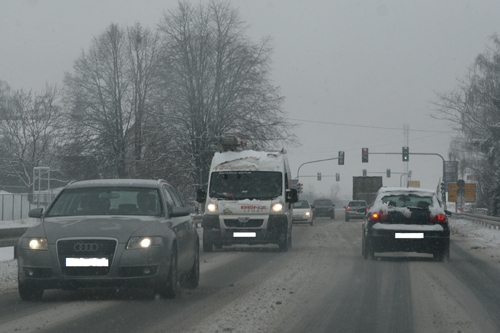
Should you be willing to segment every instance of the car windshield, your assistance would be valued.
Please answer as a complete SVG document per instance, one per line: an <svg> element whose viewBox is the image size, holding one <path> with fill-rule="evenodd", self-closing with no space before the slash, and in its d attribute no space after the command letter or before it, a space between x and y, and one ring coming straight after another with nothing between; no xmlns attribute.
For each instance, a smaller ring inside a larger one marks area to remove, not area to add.
<svg viewBox="0 0 500 333"><path fill-rule="evenodd" d="M309 208L310 206L309 207L309 202L306 200L301 200L299 201L295 203L294 203L293 207L296 208Z"/></svg>
<svg viewBox="0 0 500 333"><path fill-rule="evenodd" d="M67 189L63 190L46 214L47 217L66 216L97 215L136 215L159 216L162 211L158 189L131 187L92 187L90 188L81 188Z"/></svg>
<svg viewBox="0 0 500 333"><path fill-rule="evenodd" d="M209 196L214 198L231 200L252 199L272 199L282 195L283 191L282 172L248 171L238 171L236 172L213 172L210 179Z"/></svg>
<svg viewBox="0 0 500 333"><path fill-rule="evenodd" d="M348 206L354 206L352 207L362 206L366 206L366 202L357 201L353 201L351 202L350 202Z"/></svg>

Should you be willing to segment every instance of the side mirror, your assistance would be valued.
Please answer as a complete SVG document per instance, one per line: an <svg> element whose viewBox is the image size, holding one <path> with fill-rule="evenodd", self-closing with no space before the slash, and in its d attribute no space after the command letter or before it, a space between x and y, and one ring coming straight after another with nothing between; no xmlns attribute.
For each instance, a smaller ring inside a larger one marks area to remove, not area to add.
<svg viewBox="0 0 500 333"><path fill-rule="evenodd" d="M206 200L207 193L206 192L204 189L201 188L197 190L196 195L196 201L200 203L204 203Z"/></svg>
<svg viewBox="0 0 500 333"><path fill-rule="evenodd" d="M34 218L41 218L41 217L43 213L43 208L34 208L29 211L28 216Z"/></svg>
<svg viewBox="0 0 500 333"><path fill-rule="evenodd" d="M452 212L447 210L445 210L445 214L448 216L451 216L452 214Z"/></svg>
<svg viewBox="0 0 500 333"><path fill-rule="evenodd" d="M190 215L190 211L188 207L173 207L172 211L170 215L171 217L175 217L186 216Z"/></svg>
<svg viewBox="0 0 500 333"><path fill-rule="evenodd" d="M287 189L286 194L286 202L288 202L293 203L298 202L298 194L296 189Z"/></svg>

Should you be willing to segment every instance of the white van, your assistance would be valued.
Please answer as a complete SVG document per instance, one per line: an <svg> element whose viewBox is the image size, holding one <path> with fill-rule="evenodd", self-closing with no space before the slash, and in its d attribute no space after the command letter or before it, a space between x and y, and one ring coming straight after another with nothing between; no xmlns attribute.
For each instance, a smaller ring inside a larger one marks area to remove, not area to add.
<svg viewBox="0 0 500 333"><path fill-rule="evenodd" d="M205 202L205 211L202 224L203 230L203 250L210 253L214 246L219 249L223 246L235 244L278 244L281 251L287 251L291 248L292 238L293 203L298 200L296 189L292 189L292 181L289 167L285 152L268 152L250 150L215 152L211 165L207 191L198 189L197 202Z"/></svg>

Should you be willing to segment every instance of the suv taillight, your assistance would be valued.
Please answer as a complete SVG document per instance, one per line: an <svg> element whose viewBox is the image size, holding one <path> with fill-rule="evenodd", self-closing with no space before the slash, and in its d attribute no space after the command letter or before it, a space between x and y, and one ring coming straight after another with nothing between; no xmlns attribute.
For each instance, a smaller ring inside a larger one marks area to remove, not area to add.
<svg viewBox="0 0 500 333"><path fill-rule="evenodd" d="M439 223L443 223L447 222L447 218L445 214L439 213L441 214L433 215L435 216L431 215L430 214L429 219L433 222Z"/></svg>
<svg viewBox="0 0 500 333"><path fill-rule="evenodd" d="M350 210L350 206L347 206L346 209L348 212Z"/></svg>

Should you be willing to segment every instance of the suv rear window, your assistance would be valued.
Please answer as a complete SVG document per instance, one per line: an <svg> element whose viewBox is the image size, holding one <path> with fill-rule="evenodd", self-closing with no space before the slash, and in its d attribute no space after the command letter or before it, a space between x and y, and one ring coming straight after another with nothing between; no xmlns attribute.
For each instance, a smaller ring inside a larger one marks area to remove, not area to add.
<svg viewBox="0 0 500 333"><path fill-rule="evenodd" d="M359 206L363 207L367 206L367 203L364 201L353 201L349 202L348 206L355 207L359 207Z"/></svg>
<svg viewBox="0 0 500 333"><path fill-rule="evenodd" d="M315 200L314 203L315 206L332 206L333 204L333 202L331 200L327 199L318 199L320 200Z"/></svg>

